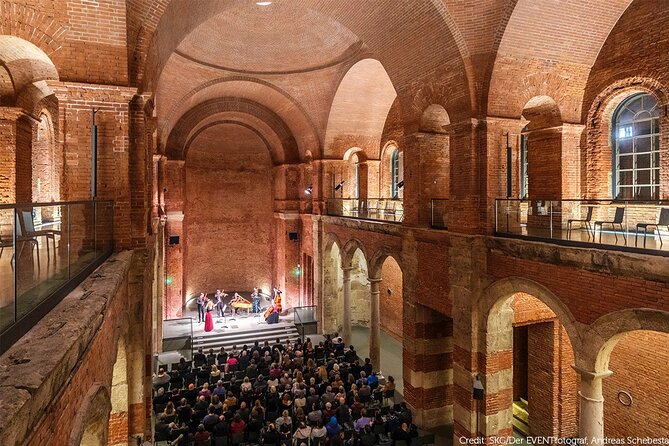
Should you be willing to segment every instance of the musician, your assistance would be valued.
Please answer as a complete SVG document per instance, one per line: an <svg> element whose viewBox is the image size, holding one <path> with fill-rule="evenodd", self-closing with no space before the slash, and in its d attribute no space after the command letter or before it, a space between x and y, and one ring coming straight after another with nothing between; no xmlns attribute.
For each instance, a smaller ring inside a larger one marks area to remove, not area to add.
<svg viewBox="0 0 669 446"><path fill-rule="evenodd" d="M260 296L259 291L257 287L254 287L251 296L253 307L252 311L254 312L252 313L258 313L260 310Z"/></svg>
<svg viewBox="0 0 669 446"><path fill-rule="evenodd" d="M215 301L216 301L215 305L220 317L224 317L224 309L225 305L223 300L225 296L227 298L227 294L220 290L216 290L215 297Z"/></svg>
<svg viewBox="0 0 669 446"><path fill-rule="evenodd" d="M196 301L198 313L198 323L201 323L205 321L205 308L204 310L205 302L205 294L201 292Z"/></svg>

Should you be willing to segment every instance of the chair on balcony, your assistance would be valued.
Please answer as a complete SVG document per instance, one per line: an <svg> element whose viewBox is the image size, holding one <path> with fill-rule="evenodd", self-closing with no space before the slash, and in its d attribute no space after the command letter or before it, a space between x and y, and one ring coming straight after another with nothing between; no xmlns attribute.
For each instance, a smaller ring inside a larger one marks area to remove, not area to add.
<svg viewBox="0 0 669 446"><path fill-rule="evenodd" d="M646 241L648 234L649 227L651 230L650 234L653 235L657 229L661 249L663 245L662 239L662 235L659 228L666 228L669 233L669 208L662 208L660 212L659 218L656 223L637 223L636 227L635 242L635 247L637 246L637 242L639 231L643 228L644 236L644 249L646 246Z"/></svg>
<svg viewBox="0 0 669 446"><path fill-rule="evenodd" d="M54 256L56 252L55 235L61 235L61 231L52 229L46 230L36 230L34 224L32 213L30 210L22 210L20 222L21 228L24 235L29 238L45 237L47 246L47 254L49 254L49 239L53 240L54 252Z"/></svg>
<svg viewBox="0 0 669 446"><path fill-rule="evenodd" d="M590 240L590 232L594 232L591 225L591 221L594 207L588 205L585 219L569 219L567 223L567 238L570 239L571 232L572 228L572 223L576 222L583 223L586 229L586 232L588 236L588 240Z"/></svg>
<svg viewBox="0 0 669 446"><path fill-rule="evenodd" d="M395 219L395 207L396 209L395 201L391 200L387 200L386 203L384 210L384 215L383 219L386 220L390 220L392 216L392 218L393 222Z"/></svg>
<svg viewBox="0 0 669 446"><path fill-rule="evenodd" d="M626 235L622 225L624 219L625 207L617 207L615 213L613 221L595 221L593 227L593 242L595 239L595 237L597 226L601 227L600 228L599 242L601 243L601 237L603 230L603 225L611 225L614 233L616 243L617 245L618 239L616 229L617 225L620 229L620 233L621 231L626 245Z"/></svg>

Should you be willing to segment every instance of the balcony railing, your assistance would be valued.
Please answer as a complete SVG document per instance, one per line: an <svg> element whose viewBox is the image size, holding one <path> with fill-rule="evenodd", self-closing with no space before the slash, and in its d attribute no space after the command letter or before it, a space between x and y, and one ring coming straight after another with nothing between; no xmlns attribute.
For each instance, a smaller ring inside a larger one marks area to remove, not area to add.
<svg viewBox="0 0 669 446"><path fill-rule="evenodd" d="M111 254L113 247L113 201L81 201L40 204L14 205L16 204L0 205L0 352L4 352L46 314Z"/></svg>
<svg viewBox="0 0 669 446"><path fill-rule="evenodd" d="M352 199L341 198L332 198L327 201L326 215L347 217L395 223L399 223L403 221L404 212L403 201L399 200L380 198Z"/></svg>
<svg viewBox="0 0 669 446"><path fill-rule="evenodd" d="M550 240L564 244L605 246L609 249L619 249L669 255L669 202L616 201L606 200L535 200L497 199L495 207L495 226L497 235L514 236L539 240Z"/></svg>
<svg viewBox="0 0 669 446"><path fill-rule="evenodd" d="M435 229L448 229L448 223L447 219L448 213L448 206L449 200L446 198L433 198L431 201L431 227Z"/></svg>

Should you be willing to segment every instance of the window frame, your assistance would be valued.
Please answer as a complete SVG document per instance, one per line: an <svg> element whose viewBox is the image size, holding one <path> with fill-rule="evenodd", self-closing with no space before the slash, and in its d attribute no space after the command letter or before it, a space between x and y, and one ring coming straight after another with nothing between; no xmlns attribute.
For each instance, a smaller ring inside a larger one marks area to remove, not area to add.
<svg viewBox="0 0 669 446"><path fill-rule="evenodd" d="M642 92L627 96L616 108L611 119L612 165L611 194L614 200L641 200L654 201L659 199L660 193L660 165L661 161L660 138L660 115L657 100L651 93ZM638 125L649 122L650 133L634 134L634 130ZM621 173L631 173L631 183L620 184ZM637 143L647 141L649 151L637 152ZM631 159L631 168L620 169L621 159ZM635 115L631 120L621 121L621 116L627 110ZM629 152L621 154L621 143L631 141ZM642 101L642 105L639 111L635 112L628 107L638 101ZM641 157L648 157L648 167L639 167L638 162ZM639 173L648 173L648 182L639 183ZM631 197L624 197L620 194L622 189L631 190ZM650 196L640 197L642 189L650 189ZM647 98L651 99L654 105L648 108L643 101ZM638 117L643 114L648 117ZM625 135L621 135L621 131L625 132Z"/></svg>

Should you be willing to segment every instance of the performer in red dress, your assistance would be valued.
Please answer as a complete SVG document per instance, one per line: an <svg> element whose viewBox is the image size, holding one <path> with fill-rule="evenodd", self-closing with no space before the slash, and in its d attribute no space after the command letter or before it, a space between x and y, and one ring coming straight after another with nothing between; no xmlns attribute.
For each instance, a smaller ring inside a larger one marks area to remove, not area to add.
<svg viewBox="0 0 669 446"><path fill-rule="evenodd" d="M207 332L213 331L214 327L212 312L214 308L213 300L207 299L206 304L206 309L205 322L204 331Z"/></svg>

